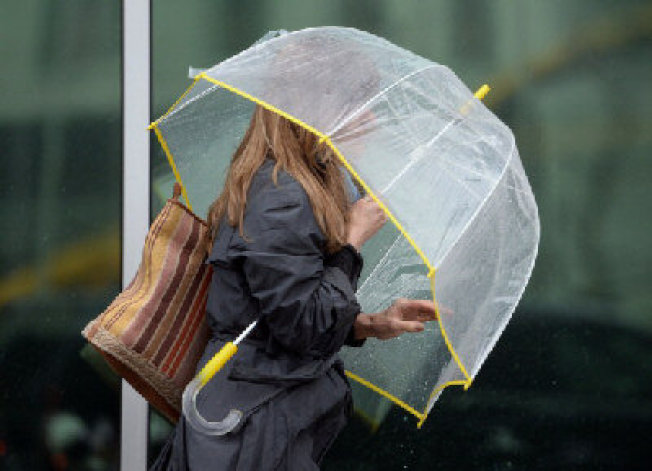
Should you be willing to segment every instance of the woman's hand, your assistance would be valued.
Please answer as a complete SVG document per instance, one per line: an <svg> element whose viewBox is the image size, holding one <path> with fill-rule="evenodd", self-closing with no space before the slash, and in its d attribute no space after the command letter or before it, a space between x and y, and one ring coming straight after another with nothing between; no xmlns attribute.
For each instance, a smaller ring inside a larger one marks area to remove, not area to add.
<svg viewBox="0 0 652 471"><path fill-rule="evenodd" d="M358 315L354 324L354 335L356 339L361 339L369 337L374 337L384 340L393 338L398 336L405 332L422 332L425 327L424 322L431 321L438 319L433 301L398 299L390 307L385 310L375 314L368 314L362 313Z"/></svg>
<svg viewBox="0 0 652 471"><path fill-rule="evenodd" d="M357 201L350 209L349 218L349 224L347 234L347 242L353 246L359 251L364 243L376 234L385 223L387 219L385 214L377 203L371 197L367 196Z"/></svg>

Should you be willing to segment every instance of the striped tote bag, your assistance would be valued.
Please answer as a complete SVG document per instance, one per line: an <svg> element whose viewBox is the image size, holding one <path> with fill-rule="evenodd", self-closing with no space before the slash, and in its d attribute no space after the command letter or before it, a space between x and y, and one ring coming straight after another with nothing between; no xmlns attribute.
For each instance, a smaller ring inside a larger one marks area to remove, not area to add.
<svg viewBox="0 0 652 471"><path fill-rule="evenodd" d="M185 386L194 376L196 365L208 340L209 333L205 320L205 306L212 270L211 265L204 263L209 247L208 224L179 202L180 187L175 184L174 197L168 201L151 226L147 235L139 268L136 275L128 287L117 296L104 312L86 326L82 334L103 356L114 370L127 381L155 407L174 423L178 420L181 408L181 397Z"/></svg>

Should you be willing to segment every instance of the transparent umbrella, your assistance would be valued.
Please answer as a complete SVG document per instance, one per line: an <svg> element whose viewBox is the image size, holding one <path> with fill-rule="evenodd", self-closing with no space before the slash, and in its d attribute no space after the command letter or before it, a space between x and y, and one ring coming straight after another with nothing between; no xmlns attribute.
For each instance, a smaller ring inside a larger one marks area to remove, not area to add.
<svg viewBox="0 0 652 471"><path fill-rule="evenodd" d="M453 384L468 388L511 317L533 269L539 238L539 222L536 204L520 160L512 132L477 99L488 90L483 86L476 97L449 68L407 51L379 37L350 28L328 27L273 34L237 55L197 73L190 88L151 128L155 131L187 199L199 211L205 211L218 192L233 153L245 131L255 106L264 106L312 132L328 145L363 189L379 203L391 222L364 248L365 266L357 296L366 313L384 310L397 297L434 299L440 319L420 333L385 341L370 339L362 349L344 349L342 353L349 377L361 387L356 390L356 408L373 421L381 420L387 408L384 397L414 415L421 426L443 389ZM229 345L222 356L206 367L187 392L190 405L198 390L238 348ZM203 423L195 416L197 427L209 433L224 433L225 425ZM189 406L188 416L197 411Z"/></svg>

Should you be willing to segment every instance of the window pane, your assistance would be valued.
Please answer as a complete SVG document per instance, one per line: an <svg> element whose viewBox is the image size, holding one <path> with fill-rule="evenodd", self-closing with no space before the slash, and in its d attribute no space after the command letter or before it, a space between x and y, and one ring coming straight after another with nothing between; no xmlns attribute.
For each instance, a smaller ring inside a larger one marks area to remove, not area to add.
<svg viewBox="0 0 652 471"><path fill-rule="evenodd" d="M0 175L0 192L5 203L0 209L3 233L0 253L0 470L117 469L119 458L119 383L79 334L85 325L105 308L120 288L121 123L120 98L120 2L39 0L6 4L0 19L4 46L0 55L3 76L0 91L0 141L2 168Z"/></svg>

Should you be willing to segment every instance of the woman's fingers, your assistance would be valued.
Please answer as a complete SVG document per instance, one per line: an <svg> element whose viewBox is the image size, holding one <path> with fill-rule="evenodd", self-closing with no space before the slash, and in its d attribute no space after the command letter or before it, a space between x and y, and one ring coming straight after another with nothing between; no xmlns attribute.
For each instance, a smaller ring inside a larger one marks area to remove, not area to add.
<svg viewBox="0 0 652 471"><path fill-rule="evenodd" d="M437 319L437 314L434 303L432 301L424 300L417 300L399 299L396 303L401 315L402 319L407 320L430 321Z"/></svg>
<svg viewBox="0 0 652 471"><path fill-rule="evenodd" d="M422 332L425 328L424 323L417 321L409 321L398 319L388 319L384 325L377 325L374 336L382 340L386 340L397 337L404 333L415 333Z"/></svg>
<svg viewBox="0 0 652 471"><path fill-rule="evenodd" d="M437 319L437 315L434 302L425 300L410 300L401 298L397 300L388 308L377 316L373 317L374 324L372 336L385 340L396 337L404 333L414 333L423 332L425 328L425 322L432 321Z"/></svg>
<svg viewBox="0 0 652 471"><path fill-rule="evenodd" d="M415 321L402 321L401 324L401 330L404 332L414 333L421 332L425 329L423 322Z"/></svg>

